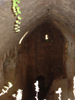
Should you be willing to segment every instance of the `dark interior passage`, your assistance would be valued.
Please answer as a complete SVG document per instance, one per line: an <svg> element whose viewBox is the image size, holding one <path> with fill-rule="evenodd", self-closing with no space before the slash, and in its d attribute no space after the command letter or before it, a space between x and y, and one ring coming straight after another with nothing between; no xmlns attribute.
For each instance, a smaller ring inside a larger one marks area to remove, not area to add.
<svg viewBox="0 0 75 100"><path fill-rule="evenodd" d="M74 100L75 98L75 93L73 92L75 89L74 85L75 71L75 0L0 0L0 94L3 93L5 89L6 90L5 86L8 86L8 82L11 82L14 86L8 90L8 93L2 94L4 95L0 96L0 100L13 100L17 99L12 96L14 94L18 95L17 94L18 89L22 89L23 91L23 99L21 100L35 100L35 89L34 82L35 84L37 78L41 77L41 79L38 79L40 82L40 86L39 99L42 100L44 97L48 100L58 100L58 93L57 95L55 91L57 91L60 86L62 90L63 91L61 95L61 100Z"/></svg>
<svg viewBox="0 0 75 100"><path fill-rule="evenodd" d="M44 89L44 93L43 93L40 95L44 94L44 96L45 96L54 79L61 77L61 76L64 77L63 68L63 55L64 39L61 33L58 29L51 25L47 23L45 23L39 26L27 37L23 40L20 51L21 51L21 57L23 60L21 66L27 66L26 78L25 78L27 82L27 89L28 95L27 100L36 100L34 99L35 95L35 91L34 82L36 81L36 77L40 76L40 75L44 77L45 78ZM41 99L40 99L38 100L43 100ZM23 96L25 99L24 95ZM25 87L24 89L26 89Z"/></svg>
<svg viewBox="0 0 75 100"><path fill-rule="evenodd" d="M43 100L45 95L45 77L44 77L40 75L40 77L39 75L36 79L39 83L39 91L41 92L38 92L38 98L39 100Z"/></svg>

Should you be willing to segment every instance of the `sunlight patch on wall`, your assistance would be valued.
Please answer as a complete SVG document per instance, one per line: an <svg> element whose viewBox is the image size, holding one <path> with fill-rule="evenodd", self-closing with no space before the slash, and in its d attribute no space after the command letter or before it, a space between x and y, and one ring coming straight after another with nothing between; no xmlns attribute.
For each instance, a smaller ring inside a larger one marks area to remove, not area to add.
<svg viewBox="0 0 75 100"><path fill-rule="evenodd" d="M58 99L61 100L61 96L62 90L61 88L57 88L59 89L54 93L58 94L59 94L59 95Z"/></svg>
<svg viewBox="0 0 75 100"><path fill-rule="evenodd" d="M68 100L71 100L69 97Z"/></svg>
<svg viewBox="0 0 75 100"><path fill-rule="evenodd" d="M48 40L48 34L45 35L45 40Z"/></svg>
<svg viewBox="0 0 75 100"><path fill-rule="evenodd" d="M22 98L23 90L19 89L18 88L17 95L15 94L11 95L15 98L17 99L15 100L22 100Z"/></svg>
<svg viewBox="0 0 75 100"><path fill-rule="evenodd" d="M28 30L22 37L19 42L19 44L21 44L26 35L30 32Z"/></svg>
<svg viewBox="0 0 75 100"><path fill-rule="evenodd" d="M75 98L75 75L73 79L73 94L74 94L74 98ZM74 100L75 100L75 99Z"/></svg>
<svg viewBox="0 0 75 100"><path fill-rule="evenodd" d="M14 85L10 82L8 82L8 86L4 86L5 89L2 89L2 93L1 91L0 96L5 95L3 94L8 93L8 90Z"/></svg>
<svg viewBox="0 0 75 100"><path fill-rule="evenodd" d="M61 88L57 88L59 89L54 93L59 94L58 100L62 100L61 97L62 89ZM71 100L69 97L68 100Z"/></svg>
<svg viewBox="0 0 75 100"><path fill-rule="evenodd" d="M37 81L34 83L35 87L36 94L35 99L38 100L38 96L39 88L39 81Z"/></svg>

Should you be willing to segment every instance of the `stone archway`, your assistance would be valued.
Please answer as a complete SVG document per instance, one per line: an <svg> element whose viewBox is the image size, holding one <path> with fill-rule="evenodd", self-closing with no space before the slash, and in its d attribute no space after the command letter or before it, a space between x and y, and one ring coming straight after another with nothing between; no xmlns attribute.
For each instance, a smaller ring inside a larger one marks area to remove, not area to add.
<svg viewBox="0 0 75 100"><path fill-rule="evenodd" d="M59 77L63 77L62 78L66 77L64 70L63 61L64 43L64 39L61 32L56 28L52 26L48 23L43 23L43 24L39 26L31 33L26 37L25 38L23 41L21 45L22 46L20 50L21 54L20 55L21 61L21 65L20 65L22 68L23 73L22 74L23 77L27 77L22 79L24 80L21 81L25 82L25 78L26 79L29 93L30 97L34 99L35 94L34 91L34 83L36 79L36 77L40 75L40 74L45 77L45 86L46 90L45 90L47 94L49 88L53 81L55 79ZM45 39L45 34L48 34L49 38L49 39L47 42ZM26 68L26 72L25 70Z"/></svg>

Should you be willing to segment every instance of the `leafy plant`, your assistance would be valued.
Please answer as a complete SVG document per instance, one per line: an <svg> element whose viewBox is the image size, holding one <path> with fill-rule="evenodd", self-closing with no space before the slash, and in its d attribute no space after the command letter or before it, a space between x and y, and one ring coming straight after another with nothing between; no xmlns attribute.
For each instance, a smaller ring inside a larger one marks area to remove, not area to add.
<svg viewBox="0 0 75 100"><path fill-rule="evenodd" d="M20 21L21 19L21 18L19 14L21 14L20 7L19 9L18 5L20 2L20 0L13 0L13 6L12 7L14 15L17 16L16 21L15 27L15 31L18 32L20 31L20 26L18 25L22 23Z"/></svg>

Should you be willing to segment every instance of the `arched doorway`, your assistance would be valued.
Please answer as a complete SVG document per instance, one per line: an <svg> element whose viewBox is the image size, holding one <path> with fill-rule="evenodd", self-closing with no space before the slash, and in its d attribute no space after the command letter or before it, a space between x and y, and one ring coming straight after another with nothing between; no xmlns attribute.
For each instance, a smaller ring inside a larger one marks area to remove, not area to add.
<svg viewBox="0 0 75 100"><path fill-rule="evenodd" d="M58 29L51 25L47 23L45 23L39 26L23 40L20 51L21 51L20 57L21 63L20 67L21 66L23 71L22 76L24 77L23 79L24 85L25 83L24 89L25 91L27 87L27 92L24 92L24 95L28 94L27 100L35 100L35 93L34 89L35 91L34 82L36 81L36 77L40 76L38 75L44 76L45 80L45 96L46 94L54 79L55 79L60 76L61 78L61 76L65 77L63 62L63 57L64 41L64 37L63 37L61 32ZM25 97L24 98L25 100Z"/></svg>

